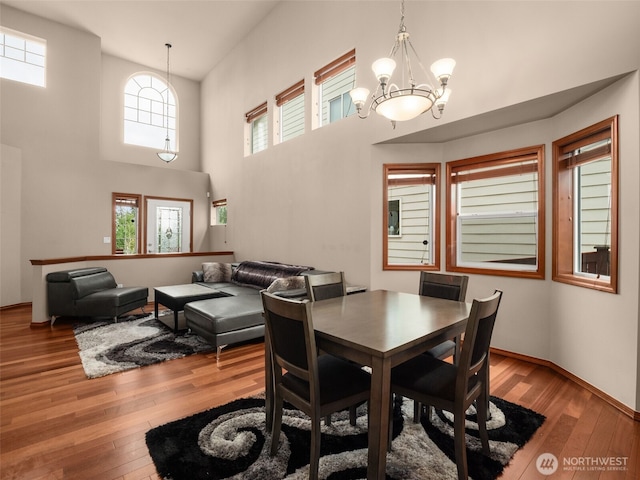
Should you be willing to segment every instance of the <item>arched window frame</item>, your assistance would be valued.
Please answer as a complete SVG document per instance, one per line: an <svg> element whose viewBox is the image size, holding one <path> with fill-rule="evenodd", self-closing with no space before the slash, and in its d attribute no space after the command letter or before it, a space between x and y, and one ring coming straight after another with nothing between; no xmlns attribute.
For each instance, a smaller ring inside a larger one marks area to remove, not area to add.
<svg viewBox="0 0 640 480"><path fill-rule="evenodd" d="M178 99L174 88L158 75L148 72L139 72L130 76L126 81L123 92L123 139L125 144L135 145L157 149L163 149L167 133L167 120L170 141L177 153L179 149L178 122Z"/></svg>

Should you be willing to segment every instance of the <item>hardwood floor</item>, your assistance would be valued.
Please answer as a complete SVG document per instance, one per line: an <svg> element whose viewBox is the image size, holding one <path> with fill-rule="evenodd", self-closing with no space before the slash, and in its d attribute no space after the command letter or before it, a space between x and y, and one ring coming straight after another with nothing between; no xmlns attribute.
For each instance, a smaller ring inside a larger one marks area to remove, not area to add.
<svg viewBox="0 0 640 480"><path fill-rule="evenodd" d="M224 349L219 365L213 355L197 355L91 380L86 378L79 359L70 321L58 320L53 327L30 328L30 307L22 306L0 311L0 479L158 479L144 440L146 431L153 427L227 402L233 399L258 393L264 389L264 348L261 342ZM536 470L535 461L541 453L553 453L562 465L549 479L611 479L630 480L640 478L640 425L596 396L548 368L499 355L491 355L491 393L547 415L547 420L528 444L517 453L501 478L522 480L545 478ZM578 470L563 470L562 462L587 462L594 458L611 458L624 463L620 471Z"/></svg>

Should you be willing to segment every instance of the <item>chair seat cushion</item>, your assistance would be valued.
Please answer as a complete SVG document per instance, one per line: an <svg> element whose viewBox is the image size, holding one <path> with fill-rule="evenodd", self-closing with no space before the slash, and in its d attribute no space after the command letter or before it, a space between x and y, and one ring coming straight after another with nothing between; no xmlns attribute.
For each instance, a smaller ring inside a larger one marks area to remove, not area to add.
<svg viewBox="0 0 640 480"><path fill-rule="evenodd" d="M369 374L356 365L333 355L326 354L318 356L318 367L320 390L320 403L323 405L329 404L341 399L369 390L371 378ZM288 373L282 376L282 382L283 386L309 402L309 387L308 383Z"/></svg>
<svg viewBox="0 0 640 480"><path fill-rule="evenodd" d="M124 306L142 300L146 300L148 296L148 287L124 287L122 288L114 288L95 292L77 300L77 304L79 307L84 304L103 304L106 306Z"/></svg>
<svg viewBox="0 0 640 480"><path fill-rule="evenodd" d="M443 359L453 355L455 350L456 345L454 341L451 340L447 340L434 347L426 352L424 353L434 358Z"/></svg>
<svg viewBox="0 0 640 480"><path fill-rule="evenodd" d="M393 368L391 374L392 388L405 389L417 392L423 395L443 398L450 401L454 401L457 369L456 366L428 355L419 355ZM477 378L472 376L469 383L469 388L475 385Z"/></svg>

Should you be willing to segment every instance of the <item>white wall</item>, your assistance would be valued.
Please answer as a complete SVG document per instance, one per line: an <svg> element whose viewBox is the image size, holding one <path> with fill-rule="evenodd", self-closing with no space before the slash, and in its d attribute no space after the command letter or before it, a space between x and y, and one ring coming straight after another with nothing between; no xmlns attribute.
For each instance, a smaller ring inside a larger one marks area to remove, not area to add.
<svg viewBox="0 0 640 480"><path fill-rule="evenodd" d="M640 105L637 74L556 117L434 145L374 145L389 139L489 112L639 69L640 65L640 2L407 2L406 23L417 51L427 65L439 57L450 56L458 61L450 86L454 92L443 119L436 123L428 114L394 128L375 114L365 122L352 117L275 146L248 158L243 156L243 114L266 99L273 110L273 95L305 75L307 92L311 90L313 71L356 46L357 56L357 83L375 86L369 63L390 50L399 20L398 2L282 2L203 82L203 170L211 172L214 196L230 200L226 247L235 251L238 258L266 258L344 270L348 281L378 288L417 292L418 272L382 271L382 164L387 162L446 161L538 144L547 144L546 280L530 280L492 276L471 276L468 298L485 296L498 287L506 291L494 337L496 347L553 361L625 404L639 411L638 302L639 280L638 237L640 204L636 190L629 191L638 181L637 158ZM627 266L621 274L626 287L616 296L551 282L551 141L615 113L625 114L625 153L621 157L624 180L621 191L627 210L622 212L621 261ZM211 249L222 248L222 235L211 235ZM219 98L218 85L227 85L225 98ZM308 93L306 109L311 110L311 97ZM603 319L621 316L613 324Z"/></svg>
<svg viewBox="0 0 640 480"><path fill-rule="evenodd" d="M147 67L102 55L100 39L93 35L0 4L0 18L3 26L47 40L47 88L42 88L0 79L0 141L3 145L3 189L10 182L12 195L19 199L10 207L2 204L2 235L12 228L19 230L19 240L12 238L1 246L2 306L32 301L32 284L31 259L65 258L86 255L110 255L112 245L103 243L103 237L111 237L112 192L194 199L194 252L209 249L209 201L205 195L210 189L209 174L200 172L200 84L172 76L180 104L181 149L179 158L168 166L158 159L154 150L123 145L122 140L122 88L127 77L136 71L148 71ZM6 170L5 151L11 151L11 170ZM11 175L11 180L5 180L5 174Z"/></svg>

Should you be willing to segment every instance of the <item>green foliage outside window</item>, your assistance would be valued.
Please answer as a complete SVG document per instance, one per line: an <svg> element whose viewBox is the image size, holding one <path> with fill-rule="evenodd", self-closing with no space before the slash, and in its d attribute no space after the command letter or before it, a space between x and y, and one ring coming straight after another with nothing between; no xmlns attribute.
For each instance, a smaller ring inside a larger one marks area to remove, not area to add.
<svg viewBox="0 0 640 480"><path fill-rule="evenodd" d="M126 206L116 206L116 233L115 244L117 253L128 254L137 254L137 208L134 208Z"/></svg>

